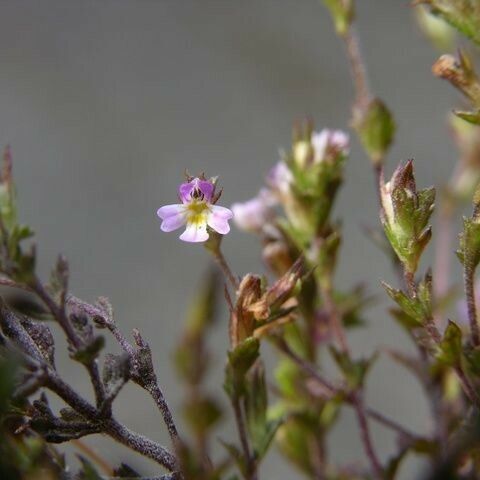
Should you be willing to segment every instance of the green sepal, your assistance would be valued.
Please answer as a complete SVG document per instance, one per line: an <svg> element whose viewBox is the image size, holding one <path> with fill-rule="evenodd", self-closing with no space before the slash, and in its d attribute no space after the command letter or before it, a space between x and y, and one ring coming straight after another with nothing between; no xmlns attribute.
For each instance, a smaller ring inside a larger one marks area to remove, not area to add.
<svg viewBox="0 0 480 480"><path fill-rule="evenodd" d="M228 395L232 398L237 398L245 393L245 375L255 362L259 356L259 350L260 344L258 339L250 336L228 353L228 359L226 369L224 388Z"/></svg>

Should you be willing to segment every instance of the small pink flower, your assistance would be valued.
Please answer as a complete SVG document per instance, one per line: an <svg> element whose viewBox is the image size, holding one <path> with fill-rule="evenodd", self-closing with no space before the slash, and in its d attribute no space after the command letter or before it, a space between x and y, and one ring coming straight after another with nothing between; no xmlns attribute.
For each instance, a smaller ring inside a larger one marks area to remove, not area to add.
<svg viewBox="0 0 480 480"><path fill-rule="evenodd" d="M161 230L165 232L170 232L176 230L182 226L186 226L185 231L180 235L180 239L187 242L204 242L209 238L208 227L223 235L227 234L231 230L228 221L233 217L233 213L227 208L215 205L219 197L215 192L215 180L208 180L196 177L186 182L181 184L178 191L181 204L166 205L158 209L157 213L158 217L162 219Z"/></svg>
<svg viewBox="0 0 480 480"><path fill-rule="evenodd" d="M292 173L284 160L279 160L275 166L271 168L266 178L266 183L271 189L277 193L282 194L288 194L290 187L290 185L293 181L293 177Z"/></svg>
<svg viewBox="0 0 480 480"><path fill-rule="evenodd" d="M348 134L340 130L323 129L321 132L312 132L311 141L314 151L314 163L318 163L323 161L328 157L340 155L348 155L349 151L349 138Z"/></svg>
<svg viewBox="0 0 480 480"><path fill-rule="evenodd" d="M255 232L260 232L267 223L273 218L274 214L273 208L277 202L277 201L272 192L265 188L262 188L257 196L245 202L240 203L236 203L231 206L234 216L234 220L237 226L243 230Z"/></svg>

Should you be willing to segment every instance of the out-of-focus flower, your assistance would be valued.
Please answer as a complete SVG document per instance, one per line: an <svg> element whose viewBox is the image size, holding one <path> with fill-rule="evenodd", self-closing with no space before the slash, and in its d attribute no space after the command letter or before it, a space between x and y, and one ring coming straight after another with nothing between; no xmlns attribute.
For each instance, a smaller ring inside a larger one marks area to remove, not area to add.
<svg viewBox="0 0 480 480"><path fill-rule="evenodd" d="M324 129L320 132L313 132L311 138L311 143L313 147L314 154L313 159L314 163L319 163L327 159L336 157L339 155L347 156L349 152L349 135L341 130L336 130Z"/></svg>
<svg viewBox="0 0 480 480"><path fill-rule="evenodd" d="M236 225L241 229L254 232L260 232L263 228L275 215L273 208L277 202L277 201L271 191L265 188L262 188L256 197L242 203L239 202L232 205L231 207Z"/></svg>
<svg viewBox="0 0 480 480"><path fill-rule="evenodd" d="M201 177L189 178L187 182L180 184L178 191L179 197L182 203L163 206L157 210L158 217L162 219L161 230L165 232L170 232L176 230L182 226L186 226L185 231L180 235L180 239L187 242L204 242L209 238L208 227L223 235L227 234L230 230L228 222L233 216L233 213L227 208L215 205L220 195L215 193L216 179L207 180L202 175Z"/></svg>
<svg viewBox="0 0 480 480"><path fill-rule="evenodd" d="M266 182L269 187L275 192L281 195L288 194L290 186L293 181L293 177L292 173L284 160L280 160L269 172L266 178Z"/></svg>

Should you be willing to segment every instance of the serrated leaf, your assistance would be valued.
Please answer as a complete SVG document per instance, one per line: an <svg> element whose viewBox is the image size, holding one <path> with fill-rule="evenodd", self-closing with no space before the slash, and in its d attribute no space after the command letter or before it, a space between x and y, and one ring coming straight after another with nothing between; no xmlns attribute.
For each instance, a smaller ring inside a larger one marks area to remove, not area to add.
<svg viewBox="0 0 480 480"><path fill-rule="evenodd" d="M426 285L422 287L419 286L419 291L421 290L422 294L412 298L400 290L395 289L383 281L382 284L388 294L397 304L406 315L415 323L411 326L422 326L427 320L431 318L432 312L430 286ZM409 325L405 322L405 326Z"/></svg>

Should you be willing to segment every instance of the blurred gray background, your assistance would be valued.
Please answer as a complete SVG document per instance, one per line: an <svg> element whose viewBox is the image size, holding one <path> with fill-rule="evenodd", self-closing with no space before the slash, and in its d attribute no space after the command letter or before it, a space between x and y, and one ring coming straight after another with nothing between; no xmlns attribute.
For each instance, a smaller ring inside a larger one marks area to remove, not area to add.
<svg viewBox="0 0 480 480"><path fill-rule="evenodd" d="M292 122L307 114L313 116L318 127L347 128L353 92L342 45L334 34L329 16L319 0L115 0L77 1L0 0L0 145L12 144L22 220L36 228L41 272L46 274L60 251L70 258L73 293L87 300L106 294L114 304L118 322L126 332L137 326L153 346L160 379L177 417L182 388L174 378L170 353L181 333L183 316L209 262L203 247L180 242L175 234L162 234L155 213L160 205L173 202L184 169L220 176L224 192L222 205L251 198L261 186L263 176L278 158L278 147L289 147ZM458 99L449 86L433 78L429 69L437 54L416 29L409 0L359 0L358 28L374 91L391 106L399 126L397 140L389 158L388 171L398 162L414 156L420 186L442 182L451 170L456 153L446 130L446 115ZM337 278L339 289L364 281L372 293L381 293L380 278L397 284L388 262L361 232L363 225L378 225L377 206L369 164L354 138L346 179L334 214L344 219L345 241ZM376 366L368 386L368 402L417 431L431 428L427 405L416 382L384 358ZM164 426L150 399L130 385L120 396L115 412L129 427L167 443ZM375 345L398 345L406 338L386 314L387 300L369 311L369 329L351 334L356 354L369 353ZM224 242L225 252L237 274L261 270L259 246L254 238L233 228ZM343 462L357 462L364 457L353 416L346 410L330 444L333 456ZM155 466L102 438L91 438L87 443L101 448L114 464L126 458L143 473L156 473ZM218 366L217 379L211 382L222 396L219 380L227 344L227 316L223 316L212 341ZM273 452L261 470L263 479L298 478ZM61 367L79 390L90 393L87 379L77 366L66 360ZM395 442L390 433L375 425L375 444L384 459L391 453ZM416 477L422 466L410 460L404 468L403 479ZM227 425L223 436L232 439L234 434Z"/></svg>

